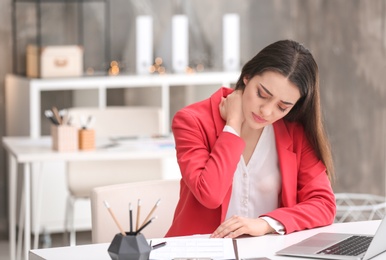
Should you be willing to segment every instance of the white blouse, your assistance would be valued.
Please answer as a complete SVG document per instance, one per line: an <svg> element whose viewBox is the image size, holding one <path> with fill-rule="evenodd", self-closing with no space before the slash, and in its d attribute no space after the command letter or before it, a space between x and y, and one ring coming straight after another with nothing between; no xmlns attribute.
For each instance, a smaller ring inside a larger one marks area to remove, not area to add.
<svg viewBox="0 0 386 260"><path fill-rule="evenodd" d="M237 215L250 218L256 218L263 214L271 211L279 207L279 197L281 190L281 178L275 140L274 130L272 124L264 127L263 131L247 166L242 155L236 169L233 180L232 193L226 217L227 219L234 215ZM284 234L284 228L281 223L269 217L261 217L264 219L280 234ZM230 132L234 134L238 135L236 131L230 126L225 126L224 131Z"/></svg>

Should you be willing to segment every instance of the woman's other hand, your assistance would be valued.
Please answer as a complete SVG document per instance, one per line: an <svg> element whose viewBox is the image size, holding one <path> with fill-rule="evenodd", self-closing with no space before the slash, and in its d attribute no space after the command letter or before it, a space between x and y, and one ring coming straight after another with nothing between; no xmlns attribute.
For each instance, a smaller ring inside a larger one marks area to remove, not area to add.
<svg viewBox="0 0 386 260"><path fill-rule="evenodd" d="M226 121L226 125L228 125L232 127L239 135L241 131L241 126L244 121L244 117L242 109L242 93L244 93L240 90L236 90L230 94L225 98L222 98L222 99L219 106L221 117Z"/></svg>
<svg viewBox="0 0 386 260"><path fill-rule="evenodd" d="M233 216L222 223L214 232L210 237L213 238L235 238L244 235L259 236L274 232L275 231L264 219L258 218L255 219L237 216Z"/></svg>

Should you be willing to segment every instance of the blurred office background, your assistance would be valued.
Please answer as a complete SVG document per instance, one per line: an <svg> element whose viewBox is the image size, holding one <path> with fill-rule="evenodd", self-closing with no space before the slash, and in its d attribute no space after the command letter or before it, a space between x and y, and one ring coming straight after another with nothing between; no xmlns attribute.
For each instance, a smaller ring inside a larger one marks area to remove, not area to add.
<svg viewBox="0 0 386 260"><path fill-rule="evenodd" d="M99 71L104 70L110 61L105 61L106 37L109 41L109 59L118 61L121 67L121 73L135 73L135 18L139 15L151 15L154 21L154 56L163 58L166 73L171 73L171 19L173 14L186 14L189 20L189 62L193 69L201 63L206 71L222 71L222 16L227 13L237 13L240 17L240 60L242 65L265 46L277 40L289 38L301 42L311 50L319 64L320 72L322 106L325 122L332 146L335 163L337 178L333 185L336 192L349 192L385 195L386 147L386 0L241 0L162 0L115 0L110 3L109 30L104 31L105 20L104 5L97 1L87 1L83 6L83 22L78 18L79 6L73 1L56 1L47 4L42 0L42 45L75 43L79 41L78 26L82 23L85 51L85 67ZM5 75L12 72L25 73L25 44L35 41L36 33L36 6L32 3L17 3L17 44L12 43L11 0L1 0L0 5L0 137L5 136ZM7 238L8 227L7 212L7 161L4 149L0 149L0 238ZM158 93L150 88L145 90L113 90L108 93L108 105L136 105L139 96L142 103ZM74 101L70 90L52 93L48 92L42 95L42 105L49 108L53 103L60 107L70 107ZM176 88L171 93L171 117L182 105L180 98L186 94L184 88ZM12 54L13 46L17 46L16 61ZM42 123L43 132L48 133L48 125Z"/></svg>

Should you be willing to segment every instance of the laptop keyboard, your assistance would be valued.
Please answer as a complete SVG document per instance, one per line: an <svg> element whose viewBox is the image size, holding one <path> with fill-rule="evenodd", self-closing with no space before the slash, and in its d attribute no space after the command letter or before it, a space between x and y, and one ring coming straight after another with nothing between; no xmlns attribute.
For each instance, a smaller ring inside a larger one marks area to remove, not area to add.
<svg viewBox="0 0 386 260"><path fill-rule="evenodd" d="M344 255L355 256L359 255L365 252L368 248L371 242L373 237L363 236L352 236L331 246L321 251L317 252L317 254L340 255Z"/></svg>

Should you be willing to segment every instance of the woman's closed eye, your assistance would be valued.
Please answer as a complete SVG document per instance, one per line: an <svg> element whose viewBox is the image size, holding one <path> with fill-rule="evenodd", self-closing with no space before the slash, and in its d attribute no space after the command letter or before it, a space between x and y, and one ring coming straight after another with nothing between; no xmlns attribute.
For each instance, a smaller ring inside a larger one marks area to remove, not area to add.
<svg viewBox="0 0 386 260"><path fill-rule="evenodd" d="M259 88L257 91L258 98L259 97L263 99L267 99L271 97L271 96L265 93L263 93ZM288 107L286 106L280 105L280 104L277 106L278 108L281 112L285 112L286 111Z"/></svg>
<svg viewBox="0 0 386 260"><path fill-rule="evenodd" d="M261 93L263 92L259 89L257 91L258 98L259 97L263 99L266 99L270 97L270 96L265 93Z"/></svg>
<svg viewBox="0 0 386 260"><path fill-rule="evenodd" d="M281 112L285 112L287 109L287 107L283 107L279 105L278 106L278 107Z"/></svg>

